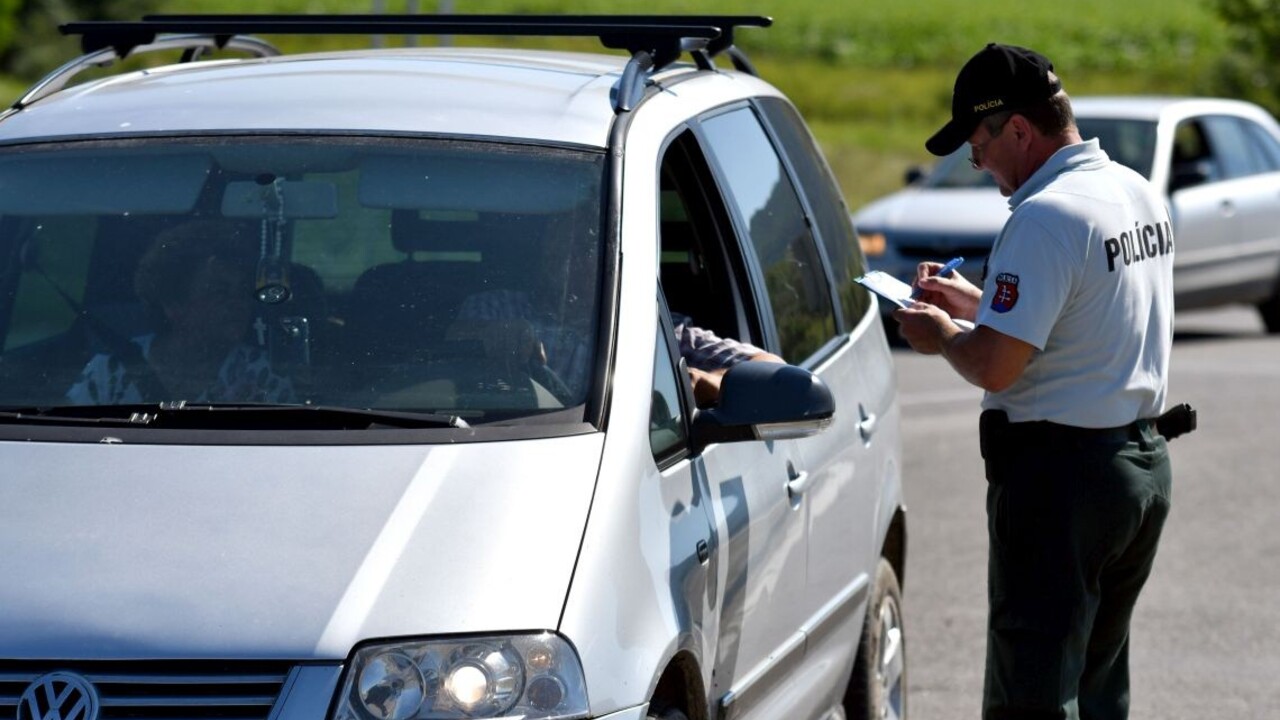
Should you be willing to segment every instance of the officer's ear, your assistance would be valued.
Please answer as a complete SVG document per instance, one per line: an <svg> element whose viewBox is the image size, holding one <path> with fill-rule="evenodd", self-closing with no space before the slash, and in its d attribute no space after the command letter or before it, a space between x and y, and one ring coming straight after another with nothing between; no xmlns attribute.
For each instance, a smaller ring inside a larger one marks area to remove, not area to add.
<svg viewBox="0 0 1280 720"><path fill-rule="evenodd" d="M1015 113L1010 118L1004 131L1013 133L1015 142L1023 147L1034 136L1035 128L1025 116Z"/></svg>

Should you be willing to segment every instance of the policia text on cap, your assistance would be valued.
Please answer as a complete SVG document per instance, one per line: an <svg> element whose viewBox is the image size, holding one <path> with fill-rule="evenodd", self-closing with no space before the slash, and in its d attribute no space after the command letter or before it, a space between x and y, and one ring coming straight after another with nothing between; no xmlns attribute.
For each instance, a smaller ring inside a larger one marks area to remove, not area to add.
<svg viewBox="0 0 1280 720"><path fill-rule="evenodd" d="M969 142L972 164L992 175L1013 211L994 243L980 288L957 274L938 276L939 263L921 263L916 280L921 302L895 312L902 335L918 353L940 354L968 381L986 389L979 431L988 482L989 619L983 718L1063 718L1118 719L1127 717L1129 622L1137 597L1149 574L1169 507L1171 471L1166 439L1194 428L1194 412L1184 405L1164 415L1173 316L1172 267L1175 244L1164 203L1145 178L1110 160L1096 140L1084 141L1077 130L1069 100L1048 59L1026 48L989 44L964 65L955 81L951 120L925 143L932 153L945 156ZM1157 251L1134 263L1116 263L1108 245L1136 228L1151 228ZM962 330L951 317L974 321L973 331Z"/></svg>

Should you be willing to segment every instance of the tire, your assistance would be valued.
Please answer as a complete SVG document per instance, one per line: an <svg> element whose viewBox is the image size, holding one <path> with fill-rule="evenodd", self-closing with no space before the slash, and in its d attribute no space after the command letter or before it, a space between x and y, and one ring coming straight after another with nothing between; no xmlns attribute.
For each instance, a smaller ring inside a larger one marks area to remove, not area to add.
<svg viewBox="0 0 1280 720"><path fill-rule="evenodd" d="M844 709L849 720L902 720L907 717L907 668L903 626L902 599L899 582L891 564L886 559L880 558L862 630L854 667L844 700Z"/></svg>
<svg viewBox="0 0 1280 720"><path fill-rule="evenodd" d="M655 709L651 707L646 716L647 720L688 720L687 716L683 711L674 708L664 709Z"/></svg>

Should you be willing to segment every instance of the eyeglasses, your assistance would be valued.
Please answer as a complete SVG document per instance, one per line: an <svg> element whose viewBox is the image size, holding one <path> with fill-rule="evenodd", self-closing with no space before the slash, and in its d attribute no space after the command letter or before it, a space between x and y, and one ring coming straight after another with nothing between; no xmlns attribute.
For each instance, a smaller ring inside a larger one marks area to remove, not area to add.
<svg viewBox="0 0 1280 720"><path fill-rule="evenodd" d="M1011 115L1003 120L997 128L993 131L988 127L990 134L987 140L975 145L971 145L970 155L968 161L972 168L976 170L980 168L985 150L988 145L1002 134L1003 130L1012 116Z"/></svg>
<svg viewBox="0 0 1280 720"><path fill-rule="evenodd" d="M971 166L974 170L980 169L981 165L980 157L985 151L986 146L999 136L993 135L986 140L975 145L971 145L970 155L968 161Z"/></svg>

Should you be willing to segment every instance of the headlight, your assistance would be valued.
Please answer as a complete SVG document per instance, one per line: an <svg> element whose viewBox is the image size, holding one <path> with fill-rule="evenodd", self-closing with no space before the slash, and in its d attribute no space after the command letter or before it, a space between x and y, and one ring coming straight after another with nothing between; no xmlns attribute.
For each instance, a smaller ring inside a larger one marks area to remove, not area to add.
<svg viewBox="0 0 1280 720"><path fill-rule="evenodd" d="M877 257L884 254L886 247L886 239L884 233L868 232L858 231L857 235L864 255L868 257Z"/></svg>
<svg viewBox="0 0 1280 720"><path fill-rule="evenodd" d="M464 718L516 717L565 720L586 717L588 709L583 670L575 651L562 638L550 633L377 644L358 650L347 673L334 720L452 720Z"/></svg>

